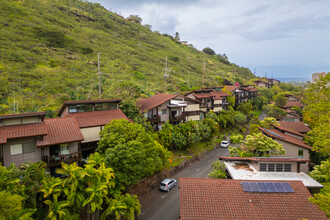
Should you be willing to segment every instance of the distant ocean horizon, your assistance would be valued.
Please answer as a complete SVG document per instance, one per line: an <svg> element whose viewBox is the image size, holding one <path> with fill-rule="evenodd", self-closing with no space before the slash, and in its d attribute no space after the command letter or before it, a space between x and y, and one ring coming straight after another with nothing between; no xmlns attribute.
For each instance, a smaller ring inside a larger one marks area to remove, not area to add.
<svg viewBox="0 0 330 220"><path fill-rule="evenodd" d="M288 82L292 81L299 82L304 82L311 81L311 77L287 77L289 78L283 77L273 77L276 79L281 81L282 82Z"/></svg>

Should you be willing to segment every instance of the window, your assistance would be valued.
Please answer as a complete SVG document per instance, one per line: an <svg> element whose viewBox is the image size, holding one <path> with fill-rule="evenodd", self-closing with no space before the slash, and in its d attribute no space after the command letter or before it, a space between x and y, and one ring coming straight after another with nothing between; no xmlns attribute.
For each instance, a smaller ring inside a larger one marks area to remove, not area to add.
<svg viewBox="0 0 330 220"><path fill-rule="evenodd" d="M303 159L303 150L298 150L298 159Z"/></svg>
<svg viewBox="0 0 330 220"><path fill-rule="evenodd" d="M284 164L284 172L291 172L291 164Z"/></svg>
<svg viewBox="0 0 330 220"><path fill-rule="evenodd" d="M73 113L77 112L77 105L69 105L69 113Z"/></svg>
<svg viewBox="0 0 330 220"><path fill-rule="evenodd" d="M275 170L275 164L268 164L268 171L270 172L274 172Z"/></svg>
<svg viewBox="0 0 330 220"><path fill-rule="evenodd" d="M65 155L69 154L69 148L68 144L62 144L60 145L61 155Z"/></svg>
<svg viewBox="0 0 330 220"><path fill-rule="evenodd" d="M102 103L102 110L109 110L110 108L110 103Z"/></svg>
<svg viewBox="0 0 330 220"><path fill-rule="evenodd" d="M202 120L204 115L202 114L204 113L200 113L200 120Z"/></svg>
<svg viewBox="0 0 330 220"><path fill-rule="evenodd" d="M162 112L162 114L167 114L167 109L163 109Z"/></svg>
<svg viewBox="0 0 330 220"><path fill-rule="evenodd" d="M102 109L102 104L100 103L96 103L94 106L94 110L97 111L103 110Z"/></svg>
<svg viewBox="0 0 330 220"><path fill-rule="evenodd" d="M117 103L112 103L114 102L110 103L110 110L117 109Z"/></svg>
<svg viewBox="0 0 330 220"><path fill-rule="evenodd" d="M35 151L35 143L27 143L23 144L23 153L30 153Z"/></svg>
<svg viewBox="0 0 330 220"><path fill-rule="evenodd" d="M276 172L283 172L283 164L276 164Z"/></svg>
<svg viewBox="0 0 330 220"><path fill-rule="evenodd" d="M267 164L265 163L260 163L259 167L260 165L260 171L267 171Z"/></svg>
<svg viewBox="0 0 330 220"><path fill-rule="evenodd" d="M28 143L20 144L10 145L10 155L16 155L21 154L30 153L35 151L35 143L31 142L32 143Z"/></svg>
<svg viewBox="0 0 330 220"><path fill-rule="evenodd" d="M10 154L13 155L21 154L23 153L22 144L16 144L14 145L10 145Z"/></svg>

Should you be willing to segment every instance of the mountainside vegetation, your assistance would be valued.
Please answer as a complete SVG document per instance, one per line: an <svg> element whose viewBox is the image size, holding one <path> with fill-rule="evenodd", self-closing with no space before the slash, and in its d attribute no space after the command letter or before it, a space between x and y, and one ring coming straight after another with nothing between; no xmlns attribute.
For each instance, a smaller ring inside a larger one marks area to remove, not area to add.
<svg viewBox="0 0 330 220"><path fill-rule="evenodd" d="M100 53L100 62L102 89L102 98L118 98L124 90L134 90L136 96L144 95L148 96L158 92L164 92L164 72L166 56L168 60L169 75L167 91L173 93L182 93L189 90L202 87L203 64L206 63L205 80L205 86L212 86L221 85L224 78L236 82L245 82L254 77L250 70L228 62L227 57L220 55L211 55L196 49L191 45L181 45L178 38L151 30L151 25L141 25L142 18L133 14L126 19L106 9L99 4L78 0L0 0L0 26L1 30L0 39L0 114L40 111L56 111L63 102L67 100L98 99L98 62L97 53Z"/></svg>

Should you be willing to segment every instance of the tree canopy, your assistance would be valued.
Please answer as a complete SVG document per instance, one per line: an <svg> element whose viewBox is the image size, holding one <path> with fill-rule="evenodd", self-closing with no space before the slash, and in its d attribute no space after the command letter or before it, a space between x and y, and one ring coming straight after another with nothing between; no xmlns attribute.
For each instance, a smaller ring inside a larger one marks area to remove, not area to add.
<svg viewBox="0 0 330 220"><path fill-rule="evenodd" d="M122 119L123 120L115 120L105 126L103 130L100 133L100 142L99 140L97 151L105 155L105 164L109 167L113 168L116 174L116 185L123 187L128 187L136 183L145 177L153 174L169 164L171 156L171 152L167 151L164 147L155 140L152 135L145 130L142 125L136 123L132 123Z"/></svg>
<svg viewBox="0 0 330 220"><path fill-rule="evenodd" d="M270 138L266 136L261 133L256 133L252 135L247 135L245 139L240 146L236 147L229 147L230 155L233 157L265 157L274 156L278 155L285 154L285 149L284 151L283 146Z"/></svg>

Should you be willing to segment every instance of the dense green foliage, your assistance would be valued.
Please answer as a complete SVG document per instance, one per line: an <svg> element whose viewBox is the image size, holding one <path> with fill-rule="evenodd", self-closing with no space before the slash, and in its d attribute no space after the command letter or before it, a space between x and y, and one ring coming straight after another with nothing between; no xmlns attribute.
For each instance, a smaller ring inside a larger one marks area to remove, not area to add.
<svg viewBox="0 0 330 220"><path fill-rule="evenodd" d="M162 129L155 134L156 138L162 145L168 149L172 150L174 149L179 150L183 150L187 149L193 145L202 141L209 140L215 135L218 129L217 124L215 121L209 118L206 118L200 121L190 121L180 124L176 126L171 124L167 121L163 126L162 124Z"/></svg>
<svg viewBox="0 0 330 220"><path fill-rule="evenodd" d="M266 136L261 133L257 133L252 135L247 135L245 139L240 146L236 147L229 147L230 155L233 157L265 157L274 156L278 155L285 154L285 149L284 151L283 146L270 138Z"/></svg>
<svg viewBox="0 0 330 220"><path fill-rule="evenodd" d="M325 77L321 77L316 83L309 84L304 96L303 102L307 105L304 109L304 119L305 123L309 124L312 130L307 135L307 141L313 146L313 150L317 151L326 156L330 156L330 101L330 89L329 85L330 81L330 74L328 73Z"/></svg>
<svg viewBox="0 0 330 220"><path fill-rule="evenodd" d="M46 164L44 162L30 163L26 163L18 168L12 165L7 168L0 166L0 219L81 219L81 217L86 217L86 210L88 215L94 219L104 219L108 216L115 218L125 217L125 219L134 219L134 212L140 214L140 205L136 196L122 195L120 191L115 190L114 174L112 168L105 168L104 159L97 153L90 156L87 163L84 167L79 167L74 163L70 165L62 163L62 168L56 172L62 175L62 178L54 177L50 177L45 171ZM100 212L103 208L107 209L100 216Z"/></svg>
<svg viewBox="0 0 330 220"><path fill-rule="evenodd" d="M208 175L209 178L213 178L224 179L227 177L226 168L226 166L218 160L219 161L213 161L211 165L212 169Z"/></svg>
<svg viewBox="0 0 330 220"><path fill-rule="evenodd" d="M265 112L269 118L270 117L271 117L279 119L284 117L288 114L285 111L278 107L274 104L270 104L263 106L263 111L265 111Z"/></svg>
<svg viewBox="0 0 330 220"><path fill-rule="evenodd" d="M318 194L314 194L314 197L309 198L310 201L318 205L325 213L329 218L330 216L330 157L326 160L321 162L321 164L314 167L313 171L309 172L309 174L312 178L321 183L325 186L324 187Z"/></svg>
<svg viewBox="0 0 330 220"><path fill-rule="evenodd" d="M142 20L138 15L133 15L126 19L106 9L99 4L92 3L80 0L63 0L59 1L45 0L0 0L0 27L1 31L0 42L0 113L12 113L47 110L56 111L65 100L73 100L94 99L98 98L97 53L101 53L100 57L101 65L102 98L121 97L121 93L128 94L121 83L133 83L138 90L138 95L143 94L147 95L164 90L163 71L166 55L168 59L168 67L170 71L167 90L171 92L180 91L183 86L185 90L201 87L201 79L203 71L203 62L207 66L205 86L214 86L219 84L215 77L224 77L229 80L237 78L243 81L254 77L252 73L247 69L228 62L224 63L216 56L211 56L190 46L182 45L170 35L163 35L156 31L152 32L149 25L141 25Z"/></svg>
<svg viewBox="0 0 330 220"><path fill-rule="evenodd" d="M171 152L168 151L153 138L152 134L146 131L143 126L137 123L132 123L124 119L120 120L115 120L105 126L103 130L100 133L100 142L99 140L97 151L105 155L105 164L109 167L113 168L116 174L116 178L115 181L118 187L124 187L126 188L136 183L145 177L153 175L156 172L160 170L169 164L171 156Z"/></svg>
<svg viewBox="0 0 330 220"><path fill-rule="evenodd" d="M285 97L284 93L280 93L274 96L274 101L277 106L285 106L285 105L287 101L286 97Z"/></svg>

